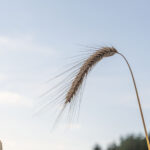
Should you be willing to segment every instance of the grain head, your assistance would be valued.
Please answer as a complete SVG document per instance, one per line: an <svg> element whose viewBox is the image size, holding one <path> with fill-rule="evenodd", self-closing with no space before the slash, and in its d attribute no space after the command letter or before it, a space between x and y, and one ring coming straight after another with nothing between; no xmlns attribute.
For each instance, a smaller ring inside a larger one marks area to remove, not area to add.
<svg viewBox="0 0 150 150"><path fill-rule="evenodd" d="M114 47L104 47L98 50L94 53L86 60L85 61L79 70L78 74L76 76L73 81L69 90L66 96L66 100L65 102L66 104L71 101L71 100L76 94L85 77L95 64L99 62L99 61L105 57L108 57L113 55L118 52L117 51Z"/></svg>

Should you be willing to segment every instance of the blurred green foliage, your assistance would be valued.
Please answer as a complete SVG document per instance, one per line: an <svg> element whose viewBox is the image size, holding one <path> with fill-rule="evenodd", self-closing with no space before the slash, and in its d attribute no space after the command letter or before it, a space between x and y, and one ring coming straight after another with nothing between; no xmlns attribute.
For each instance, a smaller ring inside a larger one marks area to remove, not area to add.
<svg viewBox="0 0 150 150"><path fill-rule="evenodd" d="M94 148L94 150L102 150L100 146L97 144Z"/></svg>
<svg viewBox="0 0 150 150"><path fill-rule="evenodd" d="M146 140L143 136L139 135L138 136L132 135L128 135L130 136L122 137L121 136L120 140L119 144L113 143L108 146L106 150L148 150L146 142ZM97 144L93 150L102 150L100 146L98 145ZM150 140L150 137L149 138Z"/></svg>

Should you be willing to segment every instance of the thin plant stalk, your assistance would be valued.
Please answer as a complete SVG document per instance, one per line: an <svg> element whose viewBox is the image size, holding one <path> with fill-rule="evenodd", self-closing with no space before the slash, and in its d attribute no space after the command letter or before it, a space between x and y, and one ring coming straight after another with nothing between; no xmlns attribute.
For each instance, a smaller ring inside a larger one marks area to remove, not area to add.
<svg viewBox="0 0 150 150"><path fill-rule="evenodd" d="M144 129L147 143L148 149L149 150L150 150L150 144L149 140L146 126L143 113L141 104L140 99L138 92L138 91L135 80L132 69L131 68L128 61L127 60L123 54L119 53L117 54L121 55L127 64L132 77L133 82L135 90L138 103L141 116Z"/></svg>
<svg viewBox="0 0 150 150"><path fill-rule="evenodd" d="M150 144L147 131L143 113L142 110L140 99L137 88L134 76L131 68L128 61L127 60L124 55L120 53L113 47L103 47L97 50L93 53L86 59L83 60L83 62L76 66L71 68L70 70L65 71L65 73L69 72L69 75L71 80L70 81L67 75L67 80L65 80L61 83L63 84L60 84L61 89L64 89L63 92L58 88L57 91L58 89L57 96L59 92L59 96L54 98L54 102L56 100L57 103L63 104L62 110L58 116L58 117L57 121L62 114L66 107L66 106L70 105L70 110L72 110L73 111L68 114L74 115L72 114L75 113L74 109L75 105L79 105L80 103L79 99L78 102L77 99L79 98L81 89L84 81L85 81L88 74L95 65L104 58L107 57L114 56L112 55L119 54L124 59L127 64L132 77L133 82L135 90L141 116L147 142L148 150L150 150ZM66 87L66 83L68 85L69 83L69 86ZM47 95L50 91L49 92L45 94ZM70 75L71 72L71 77Z"/></svg>

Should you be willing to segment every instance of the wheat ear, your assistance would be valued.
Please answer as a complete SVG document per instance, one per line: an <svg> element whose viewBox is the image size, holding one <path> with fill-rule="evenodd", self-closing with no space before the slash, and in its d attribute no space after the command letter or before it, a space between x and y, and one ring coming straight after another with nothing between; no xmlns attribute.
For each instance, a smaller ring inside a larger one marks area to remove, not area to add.
<svg viewBox="0 0 150 150"><path fill-rule="evenodd" d="M75 78L66 96L66 100L65 103L71 102L71 100L76 94L80 86L80 84L81 86L85 77L95 64L99 62L102 58L107 57L114 55L114 54L118 52L117 51L114 47L104 47L98 50L88 58L80 68L78 73Z"/></svg>
<svg viewBox="0 0 150 150"><path fill-rule="evenodd" d="M149 150L150 150L150 145L148 137L148 135L145 122L143 113L142 109L138 92L134 76L131 68L129 64L129 63L125 57L125 56L120 53L113 47L104 47L98 50L89 57L83 64L80 68L78 73L74 79L69 90L68 91L66 95L65 101L65 105L71 101L76 94L79 89L80 85L83 83L84 79L88 73L93 67L95 64L99 62L102 58L111 56L117 53L118 54L123 57L123 58L127 64L132 77L133 82L136 94L139 107L141 116L144 129L147 143L148 149Z"/></svg>

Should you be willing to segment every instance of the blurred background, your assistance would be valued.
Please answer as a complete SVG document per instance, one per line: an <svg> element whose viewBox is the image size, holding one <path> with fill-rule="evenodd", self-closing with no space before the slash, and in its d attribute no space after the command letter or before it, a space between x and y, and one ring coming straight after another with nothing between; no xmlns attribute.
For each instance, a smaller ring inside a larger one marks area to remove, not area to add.
<svg viewBox="0 0 150 150"><path fill-rule="evenodd" d="M124 1L116 0L75 0L77 1L69 0L12 0L2 0L0 3L0 139L3 144L3 149L8 150L42 150L47 150L51 149L56 150L89 150L93 149L97 150L101 148L111 150L118 148L124 141L129 139L134 144L142 141L144 137L144 132L136 98L131 78L127 67L122 58L117 55L110 58L105 59L94 68L88 77L85 88L80 111L79 120L73 124L71 129L66 128L65 121L61 121L58 128L51 132L52 124L55 114L51 115L48 110L35 115L35 111L37 104L42 103L42 99L39 98L43 91L48 89L50 83L45 83L49 78L64 69L66 69L62 66L71 62L66 58L78 55L80 51L86 51L88 47L114 46L127 57L133 70L137 83L148 131L150 131L150 103L149 99L150 95L150 70L149 68L150 62L149 58L150 54L149 46L150 36L150 8L149 10L150 2L147 0L128 0ZM146 143L144 139L144 147Z"/></svg>

